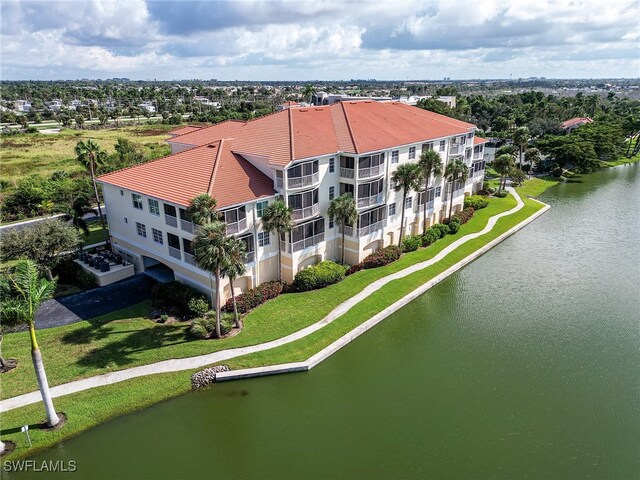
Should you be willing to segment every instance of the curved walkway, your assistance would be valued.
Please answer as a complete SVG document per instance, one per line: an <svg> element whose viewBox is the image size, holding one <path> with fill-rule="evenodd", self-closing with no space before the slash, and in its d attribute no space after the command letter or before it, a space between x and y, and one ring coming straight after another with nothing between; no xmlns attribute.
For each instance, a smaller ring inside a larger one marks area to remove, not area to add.
<svg viewBox="0 0 640 480"><path fill-rule="evenodd" d="M481 231L466 235L448 246L431 259L413 265L402 270L379 279L368 285L359 293L340 304L321 320L296 332L275 340L256 345L225 350L193 357L168 360L78 380L52 387L50 396L57 397L93 388L107 385L147 375L195 369L233 358L273 348L299 340L321 329L343 315L355 305L388 283L428 267L440 261L455 249L467 242L491 231L499 219L517 212L524 207L523 201L512 187L506 189L515 197L517 204L514 208L491 217ZM0 401L0 412L6 411L41 401L40 391L36 391ZM292 364L291 371L311 368L306 364ZM449 269L455 271L470 260L464 259ZM315 361L310 366L319 363ZM405 298L414 296L410 294ZM430 286L435 283L429 282Z"/></svg>

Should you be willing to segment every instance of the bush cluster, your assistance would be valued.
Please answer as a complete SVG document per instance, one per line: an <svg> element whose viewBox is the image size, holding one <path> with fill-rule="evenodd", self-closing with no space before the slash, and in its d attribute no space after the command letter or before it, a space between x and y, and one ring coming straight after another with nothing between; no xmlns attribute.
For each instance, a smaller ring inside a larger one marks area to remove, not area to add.
<svg viewBox="0 0 640 480"><path fill-rule="evenodd" d="M456 234L459 230L461 226L461 224L460 219L456 218L452 218L449 222L448 225L450 234Z"/></svg>
<svg viewBox="0 0 640 480"><path fill-rule="evenodd" d="M189 331L194 337L203 339L211 338L215 336L215 311L211 311L204 314L204 316L197 318L193 320ZM226 313L221 316L220 325L221 335L225 335L230 332L234 324L234 318L232 314Z"/></svg>
<svg viewBox="0 0 640 480"><path fill-rule="evenodd" d="M334 262L330 261L324 261L298 272L295 277L293 282L293 286L296 291L301 292L322 288L340 281L344 279L345 275L345 267Z"/></svg>
<svg viewBox="0 0 640 480"><path fill-rule="evenodd" d="M434 224L434 225L428 228L425 234L429 234L430 232L436 236L436 240L444 237L451 232L448 226L449 225L441 224Z"/></svg>
<svg viewBox="0 0 640 480"><path fill-rule="evenodd" d="M402 248L403 252L411 252L417 250L422 244L422 235L411 235L403 239Z"/></svg>
<svg viewBox="0 0 640 480"><path fill-rule="evenodd" d="M486 197L479 195L473 195L465 198L464 203L464 208L472 207L474 210L478 210L484 208L488 205L489 201Z"/></svg>
<svg viewBox="0 0 640 480"><path fill-rule="evenodd" d="M158 284L153 288L152 295L154 308L162 308L170 311L179 316L193 316L190 306L192 301L199 299L206 303L207 297L194 288L177 281L173 281L162 284Z"/></svg>
<svg viewBox="0 0 640 480"><path fill-rule="evenodd" d="M468 222L473 216L475 211L474 207L466 207L468 208L464 208L461 212L458 212L452 216L450 223L454 220L457 220L460 224L464 224Z"/></svg>
<svg viewBox="0 0 640 480"><path fill-rule="evenodd" d="M281 294L283 290L283 285L277 281L270 281L261 284L257 287L242 293L236 297L236 301L238 312L242 314L246 313L269 300L270 299L275 298ZM229 298L223 308L227 311L233 311L233 299Z"/></svg>
<svg viewBox="0 0 640 480"><path fill-rule="evenodd" d="M501 198L505 198L508 194L508 192L504 191L500 191L502 192L497 192L493 195L496 197Z"/></svg>
<svg viewBox="0 0 640 480"><path fill-rule="evenodd" d="M347 269L346 274L347 276L357 272L363 269L364 268L362 263L358 263L351 266Z"/></svg>
<svg viewBox="0 0 640 480"><path fill-rule="evenodd" d="M363 260L362 264L362 268L366 269L373 268L381 267L393 262L400 258L401 254L401 251L399 247L394 245L390 245L375 252L369 255Z"/></svg>
<svg viewBox="0 0 640 480"><path fill-rule="evenodd" d="M90 288L96 286L95 279L92 275L75 262L73 260L71 256L66 256L52 270L53 275L58 277L58 282L61 284L66 284L77 285L83 288Z"/></svg>
<svg viewBox="0 0 640 480"><path fill-rule="evenodd" d="M209 304L205 298L199 297L194 297L189 300L188 305L189 310L192 315L196 317L201 317L207 313L210 309Z"/></svg>

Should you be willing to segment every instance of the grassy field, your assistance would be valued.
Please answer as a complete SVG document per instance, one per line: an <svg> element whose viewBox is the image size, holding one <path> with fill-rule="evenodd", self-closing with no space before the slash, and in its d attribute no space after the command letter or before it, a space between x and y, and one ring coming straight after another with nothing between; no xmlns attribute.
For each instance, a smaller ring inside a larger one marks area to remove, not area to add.
<svg viewBox="0 0 640 480"><path fill-rule="evenodd" d="M65 129L56 134L20 134L1 137L0 159L2 163L2 179L12 182L35 173L47 176L56 171L61 170L71 173L84 170L76 161L74 150L76 144L79 140L94 139L105 150L111 154L114 150L114 145L118 137L123 137L143 146L145 155L157 157L168 154L170 150L165 141L168 137L165 132L177 128L171 125L145 125L99 130L79 130Z"/></svg>
<svg viewBox="0 0 640 480"><path fill-rule="evenodd" d="M41 345L52 384L168 358L176 358L214 351L232 346L255 344L279 337L320 320L334 307L376 279L432 257L462 235L479 231L485 226L488 218L515 205L515 199L510 196L503 199L494 199L486 209L481 210L455 235L448 236L428 248L409 253L393 264L381 268L361 271L349 277L339 284L317 291L298 294L285 294L251 312L245 319L245 330L236 337L220 341L187 341L185 324L156 325L143 317L150 307L147 303L86 322L39 332ZM372 295L325 328L294 343L224 362L234 368L282 363L304 360L369 318L540 209L542 205L525 198L525 209L500 220L492 231L463 245L432 266L389 284ZM116 416L131 412L165 399L182 394L190 389L189 378L192 372L186 371L140 378L55 399L57 409L68 414L69 423L56 433L33 429L35 448L44 448ZM34 390L36 386L29 363L28 340L24 334L11 334L5 341L5 356L19 359L22 367L3 375L3 398ZM3 414L3 438L17 440L18 448L12 457L19 458L35 452L28 449L25 440L15 434L18 425L40 423L44 417L41 404L34 404Z"/></svg>

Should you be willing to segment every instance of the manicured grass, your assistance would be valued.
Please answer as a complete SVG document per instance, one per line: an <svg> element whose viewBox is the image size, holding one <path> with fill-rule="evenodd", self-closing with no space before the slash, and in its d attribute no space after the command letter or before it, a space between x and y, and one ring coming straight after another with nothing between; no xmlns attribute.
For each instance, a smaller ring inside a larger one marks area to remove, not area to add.
<svg viewBox="0 0 640 480"><path fill-rule="evenodd" d="M88 223L89 233L88 235L82 235L83 245L91 245L100 242L105 241L106 238L108 238L108 224L106 236L100 222L98 219Z"/></svg>
<svg viewBox="0 0 640 480"><path fill-rule="evenodd" d="M114 145L118 137L123 137L144 146L144 152L147 157L156 157L163 156L169 153L170 149L165 141L168 137L166 132L176 128L170 125L147 125L141 126L114 128L99 130L77 130L65 129L56 134L21 134L2 137L1 157L2 161L2 178L11 181L15 181L21 178L29 176L35 173L47 176L58 169L71 173L78 171L83 171L83 167L76 162L74 150L76 144L79 140L94 139L104 149L110 153L114 152ZM12 190L10 185L7 190Z"/></svg>
<svg viewBox="0 0 640 480"><path fill-rule="evenodd" d="M516 190L520 196L524 199L526 197L536 197L540 195L549 188L559 183L560 181L559 179L551 178L538 178L534 177L525 181L525 182L521 187L517 187Z"/></svg>
<svg viewBox="0 0 640 480"><path fill-rule="evenodd" d="M132 412L190 390L189 377L193 371L186 371L139 378L62 397L55 399L56 409L68 414L69 422L60 430L52 432L33 430L34 448L29 450L25 441L16 431L20 425L39 423L45 418L41 403L23 407L3 414L3 440L10 439L17 442L17 450L9 458L21 458L72 436L116 416ZM432 266L401 279L393 281L351 309L344 315L319 331L291 344L224 362L234 368L267 365L305 360L338 338L397 300L498 236L542 207L539 203L524 198L525 207L515 214L499 220L492 231L463 245ZM462 235L478 231L485 227L488 218L515 205L515 199L510 196L503 199L493 199L488 207L477 212L473 219L462 227L459 233L440 240L430 247L406 254L398 261L385 267L358 272L339 284L314 292L283 295L251 312L245 319L245 330L237 338L261 325L273 334L279 330L275 325L287 325L281 329L295 331L322 318L340 302L356 293L372 281L416 263L431 258ZM164 330L157 336L155 329L185 329L182 325L172 326L156 325L142 318L122 319L136 310L141 314L149 308L148 304L142 303L131 309L93 320L99 333L91 341L100 342L106 337L131 334L143 337L143 351L154 350L165 344ZM40 343L45 344L44 337L53 336L57 330L67 330L74 335L76 330L67 326L40 332ZM123 368L133 366L128 360L139 360L133 349L119 359L126 364ZM214 348L225 340L218 342L195 341L180 344L184 346L204 344ZM121 344L108 358L114 361L114 352L126 353ZM48 369L52 377L52 356L47 353ZM57 361L58 368L64 368L64 364ZM147 322L139 331L140 322ZM65 356L67 361L71 354L67 351ZM21 357L21 362L29 360ZM82 322L86 328L88 322Z"/></svg>
<svg viewBox="0 0 640 480"><path fill-rule="evenodd" d="M146 316L151 308L148 301L107 315L65 326L38 331L38 336L51 386L78 379L168 359L190 357L229 348L257 344L283 337L320 320L336 306L362 290L365 286L382 277L434 256L462 235L483 229L489 217L515 206L515 199L510 196L503 199L492 199L488 207L478 211L472 220L463 226L457 235L449 235L428 248L404 255L401 259L385 267L361 271L332 286L311 292L284 294L249 313L245 318L243 331L237 336L220 340L196 340L189 336L187 323L167 325L153 323ZM3 385L0 398L8 398L35 390L37 386L31 366L28 333L22 332L6 335L3 347L5 357L18 359L19 367L1 376Z"/></svg>

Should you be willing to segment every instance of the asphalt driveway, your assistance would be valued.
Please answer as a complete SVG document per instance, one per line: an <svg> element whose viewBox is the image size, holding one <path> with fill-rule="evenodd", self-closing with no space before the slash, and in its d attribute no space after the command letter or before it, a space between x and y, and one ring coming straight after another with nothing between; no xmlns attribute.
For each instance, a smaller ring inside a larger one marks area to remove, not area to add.
<svg viewBox="0 0 640 480"><path fill-rule="evenodd" d="M151 291L156 281L143 274L138 274L132 277L110 285L47 301L42 305L36 316L36 326L41 329L65 325L107 314L130 306L143 301L151 299Z"/></svg>

